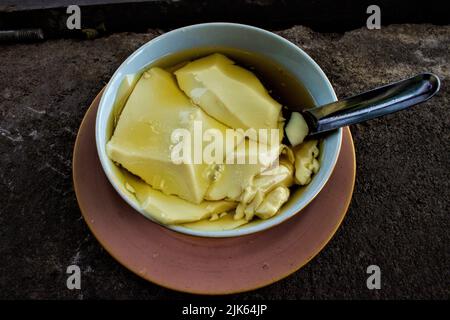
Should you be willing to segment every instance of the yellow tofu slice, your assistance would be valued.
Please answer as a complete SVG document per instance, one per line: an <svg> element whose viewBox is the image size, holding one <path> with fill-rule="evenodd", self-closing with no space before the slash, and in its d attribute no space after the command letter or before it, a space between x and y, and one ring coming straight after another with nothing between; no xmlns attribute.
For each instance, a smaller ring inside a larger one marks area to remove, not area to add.
<svg viewBox="0 0 450 320"><path fill-rule="evenodd" d="M278 122L280 118L281 105L272 98L256 76L251 72L239 66L235 65L233 61L221 54L216 53L189 63L175 72L179 86L194 102L210 115L219 121L232 128L245 130L249 128L258 129L273 129L278 128Z"/></svg>
<svg viewBox="0 0 450 320"><path fill-rule="evenodd" d="M124 174L124 184L129 193L134 195L140 204L142 209L151 217L164 224L179 224L197 221L208 218L215 214L219 214L235 208L237 203L229 201L203 201L199 204L195 204L172 195L167 195L159 191L154 189L138 178L126 172Z"/></svg>
<svg viewBox="0 0 450 320"><path fill-rule="evenodd" d="M267 219L277 214L283 204L288 200L290 192L289 189L284 186L279 186L273 190L268 193L264 200L256 210L255 215L262 219Z"/></svg>
<svg viewBox="0 0 450 320"><path fill-rule="evenodd" d="M309 132L309 128L303 116L298 112L293 112L289 121L285 128L286 134L291 146L296 146L302 143Z"/></svg>
<svg viewBox="0 0 450 320"><path fill-rule="evenodd" d="M235 229L239 227L248 223L246 219L235 220L232 215L227 214L214 221L207 220L207 219L196 222L184 224L182 225L191 229L205 231L222 231Z"/></svg>
<svg viewBox="0 0 450 320"><path fill-rule="evenodd" d="M224 135L227 127L212 118L191 102L178 87L173 76L169 73L159 68L152 68L144 73L136 84L126 103L118 120L112 137L107 144L107 153L111 159L142 179L152 187L169 195L176 195L184 199L197 204L201 202L210 183L210 175L205 173L210 171L210 165L204 164L177 164L172 161L171 152L173 146L171 135L175 129L186 129L193 135L194 121L201 121L204 130L211 129L217 129Z"/></svg>
<svg viewBox="0 0 450 320"><path fill-rule="evenodd" d="M295 182L300 185L306 185L310 183L312 179L313 174L317 173L320 168L320 164L317 158L319 155L318 140L308 140L299 145L294 149L295 159Z"/></svg>
<svg viewBox="0 0 450 320"><path fill-rule="evenodd" d="M239 201L241 195L245 189L251 185L254 177L274 163L278 158L281 148L279 145L268 146L245 138L232 153L227 155L228 159L234 159L232 163L224 163L221 168L221 173L216 180L212 182L205 195L205 199L210 200L216 200L229 199L235 201ZM262 154L263 158L259 158Z"/></svg>

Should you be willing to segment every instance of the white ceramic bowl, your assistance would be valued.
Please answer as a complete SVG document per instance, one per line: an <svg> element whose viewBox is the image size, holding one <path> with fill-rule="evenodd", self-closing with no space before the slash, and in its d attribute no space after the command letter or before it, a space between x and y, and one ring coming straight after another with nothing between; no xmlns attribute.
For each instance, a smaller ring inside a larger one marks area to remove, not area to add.
<svg viewBox="0 0 450 320"><path fill-rule="evenodd" d="M106 144L110 137L110 121L114 104L120 92L120 86L127 75L137 74L156 61L165 56L190 49L208 47L222 47L233 48L256 53L267 57L291 72L306 87L318 106L338 100L327 77L317 64L302 50L287 40L271 32L247 25L227 23L206 23L180 28L164 34L150 41L141 47L128 57L116 71L107 85L100 102L96 120L96 141L98 153L102 166L109 180L124 200L136 210L148 218L153 219L141 209L139 203L119 186L114 163L109 159L106 153ZM342 128L328 135L322 143L320 159L321 167L309 185L293 193L290 198L277 215L269 219L245 225L233 230L221 231L198 231L181 226L171 225L165 226L170 229L187 234L208 237L233 237L258 232L272 227L292 217L304 208L323 188L330 176L335 166L339 154L342 137Z"/></svg>

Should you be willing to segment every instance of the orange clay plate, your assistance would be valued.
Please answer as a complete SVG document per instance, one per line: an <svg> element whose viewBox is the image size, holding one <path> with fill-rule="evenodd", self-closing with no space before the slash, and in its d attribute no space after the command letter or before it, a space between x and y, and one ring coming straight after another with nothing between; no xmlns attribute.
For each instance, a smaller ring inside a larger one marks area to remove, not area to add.
<svg viewBox="0 0 450 320"><path fill-rule="evenodd" d="M100 95L92 103L80 127L75 145L73 160L73 175L75 191L82 214L92 232L105 249L117 260L127 268L143 278L165 287L180 291L203 294L227 294L247 291L271 284L298 270L320 252L334 234L345 216L351 199L355 178L355 157L353 143L349 128L345 128L340 155L331 178L317 197L299 214L271 229L254 234L233 238L203 238L184 235L167 229L147 219L127 204L116 192L104 174L98 158L95 142L95 121Z"/></svg>

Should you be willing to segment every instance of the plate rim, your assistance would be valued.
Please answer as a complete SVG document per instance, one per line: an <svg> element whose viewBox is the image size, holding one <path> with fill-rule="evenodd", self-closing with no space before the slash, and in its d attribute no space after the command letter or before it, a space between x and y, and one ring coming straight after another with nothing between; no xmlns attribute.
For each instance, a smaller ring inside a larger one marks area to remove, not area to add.
<svg viewBox="0 0 450 320"><path fill-rule="evenodd" d="M86 120L91 112L96 101L99 101L100 97L104 91L104 87L92 101L85 113L78 129L77 134L72 153L72 182L76 198L80 212L90 231L98 242L106 251L113 258L124 267L140 278L167 289L179 292L198 295L218 296L219 295L228 295L252 291L271 285L291 275L301 269L315 258L327 245L335 235L346 216L352 199L356 180L356 155L353 138L349 127L345 127L342 135L340 148L339 152L342 152L342 145L345 134L348 134L352 152L351 158L353 162L351 180L351 189L345 201L340 219L333 230L324 242L320 244L313 254L301 264L297 265L286 273L279 276L250 287L242 289L219 292L215 292L207 291L177 288L158 280L155 280L146 273L142 274L128 265L127 261L118 258L108 245L105 244L97 234L93 225L86 217L82 202L79 197L79 193L76 181L76 155L79 148L81 128L85 125ZM203 237L181 233L173 229L168 230L190 237L209 239L217 239L219 238ZM276 227L290 220L293 216L297 216L301 212L298 212L280 223L273 226L272 228ZM308 204L319 194L323 191L323 187L312 200ZM248 236L246 235L237 236L232 238L238 238ZM332 172L336 169L336 162ZM264 233L268 229L260 231ZM157 223L151 220L152 223Z"/></svg>

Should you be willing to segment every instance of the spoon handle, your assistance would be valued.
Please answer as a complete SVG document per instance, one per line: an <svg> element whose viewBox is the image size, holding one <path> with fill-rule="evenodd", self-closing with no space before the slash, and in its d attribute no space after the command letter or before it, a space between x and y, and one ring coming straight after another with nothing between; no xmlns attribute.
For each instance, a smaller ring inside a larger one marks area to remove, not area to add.
<svg viewBox="0 0 450 320"><path fill-rule="evenodd" d="M411 78L377 88L364 93L315 108L304 110L303 114L309 126L310 134L314 134L328 131L349 125L358 123L398 111L420 103L426 101L439 91L440 85L440 81L438 77L431 73L422 73Z"/></svg>

